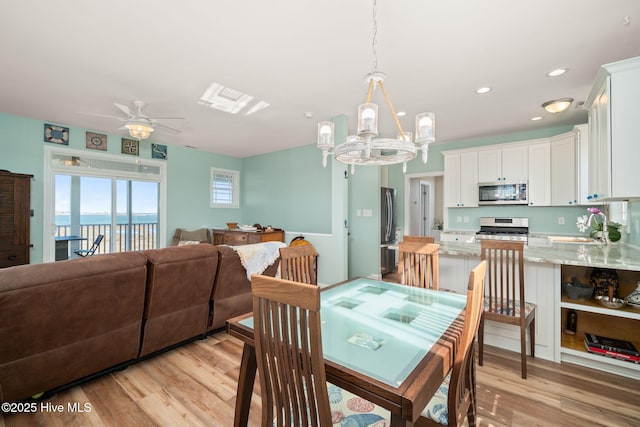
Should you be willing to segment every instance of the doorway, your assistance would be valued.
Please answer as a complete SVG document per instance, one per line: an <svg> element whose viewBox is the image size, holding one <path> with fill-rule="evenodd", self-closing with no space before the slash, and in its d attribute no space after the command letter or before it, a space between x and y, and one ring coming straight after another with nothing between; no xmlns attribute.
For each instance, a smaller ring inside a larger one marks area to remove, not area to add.
<svg viewBox="0 0 640 427"><path fill-rule="evenodd" d="M442 224L443 214L443 177L441 172L429 174L412 174L405 177L404 234L427 236L432 236L439 240L439 231L438 226Z"/></svg>

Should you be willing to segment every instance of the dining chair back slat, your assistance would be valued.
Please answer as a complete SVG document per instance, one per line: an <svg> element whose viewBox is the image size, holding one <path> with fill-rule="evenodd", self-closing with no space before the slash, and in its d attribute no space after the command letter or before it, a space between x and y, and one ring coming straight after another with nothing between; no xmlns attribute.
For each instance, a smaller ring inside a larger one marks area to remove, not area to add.
<svg viewBox="0 0 640 427"><path fill-rule="evenodd" d="M465 310L465 319L458 348L455 354L454 363L449 377L438 390L423 412L422 415L414 425L418 427L443 425L462 426L466 417L470 426L475 426L476 408L475 350L475 338L477 334L482 314L484 289L487 261L482 261L470 272L467 290L467 302ZM442 389L447 389L446 400L446 413L443 412L439 394Z"/></svg>
<svg viewBox="0 0 640 427"><path fill-rule="evenodd" d="M317 261L318 255L314 248L310 243L305 245L291 246L280 248L280 270L281 278L287 280L317 285Z"/></svg>
<svg viewBox="0 0 640 427"><path fill-rule="evenodd" d="M399 257L397 271L397 276L400 283L411 286L426 288L430 288L436 290L439 288L439 244L426 244L418 242L399 242Z"/></svg>
<svg viewBox="0 0 640 427"><path fill-rule="evenodd" d="M412 242L428 244L431 243L431 244L435 243L435 241L434 237L430 236L405 235L404 234L402 242Z"/></svg>
<svg viewBox="0 0 640 427"><path fill-rule="evenodd" d="M257 365L260 379L262 403L262 426L313 426L328 427L332 426L322 348L320 316L320 288L313 285L258 275L252 275L252 287L254 330Z"/></svg>

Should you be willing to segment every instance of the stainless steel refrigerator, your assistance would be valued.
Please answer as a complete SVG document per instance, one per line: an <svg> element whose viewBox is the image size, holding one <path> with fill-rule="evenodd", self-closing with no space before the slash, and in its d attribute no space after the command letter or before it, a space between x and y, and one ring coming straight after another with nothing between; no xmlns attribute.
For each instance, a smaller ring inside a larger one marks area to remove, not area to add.
<svg viewBox="0 0 640 427"><path fill-rule="evenodd" d="M396 267L396 253L395 249L390 249L388 245L396 243L396 189L381 187L381 208L380 212L381 222L381 274L389 273L394 271Z"/></svg>

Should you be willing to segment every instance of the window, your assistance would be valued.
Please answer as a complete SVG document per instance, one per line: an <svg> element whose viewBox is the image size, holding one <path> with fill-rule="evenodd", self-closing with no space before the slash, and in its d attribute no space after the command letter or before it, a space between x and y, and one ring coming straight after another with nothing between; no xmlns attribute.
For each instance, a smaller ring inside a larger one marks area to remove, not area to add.
<svg viewBox="0 0 640 427"><path fill-rule="evenodd" d="M224 208L239 208L239 181L240 177L239 171L211 168L211 207Z"/></svg>

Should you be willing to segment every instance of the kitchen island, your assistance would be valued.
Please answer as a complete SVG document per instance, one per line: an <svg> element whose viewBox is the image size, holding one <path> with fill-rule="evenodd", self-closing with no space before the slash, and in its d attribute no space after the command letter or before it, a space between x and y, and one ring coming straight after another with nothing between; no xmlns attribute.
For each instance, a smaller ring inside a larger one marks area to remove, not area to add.
<svg viewBox="0 0 640 427"><path fill-rule="evenodd" d="M525 278L526 300L537 305L536 322L536 357L559 362L569 362L633 378L640 379L640 364L610 358L588 353L583 344L584 333L588 332L631 341L640 349L640 310L627 306L620 309L603 308L596 300L570 300L561 292L561 283L571 281L572 277L577 277L581 283L589 283L589 277L594 268L604 268L616 270L620 279L620 296L624 297L633 291L640 280L640 249L619 243L606 245L594 244L555 243L549 246L525 246ZM440 242L440 287L463 293L469 272L480 260L480 243ZM519 329L487 321L485 329L485 343L514 351L519 351ZM573 335L564 334L564 325L569 310L576 310L578 319L577 333Z"/></svg>

